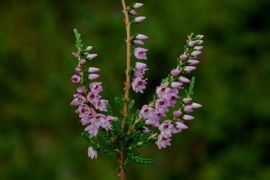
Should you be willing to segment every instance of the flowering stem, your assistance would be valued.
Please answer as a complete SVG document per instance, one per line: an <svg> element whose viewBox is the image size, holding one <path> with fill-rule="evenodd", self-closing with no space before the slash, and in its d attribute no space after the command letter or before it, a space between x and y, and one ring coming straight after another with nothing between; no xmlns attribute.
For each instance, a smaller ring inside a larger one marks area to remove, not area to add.
<svg viewBox="0 0 270 180"><path fill-rule="evenodd" d="M130 77L131 59L131 32L130 28L131 24L129 19L128 8L126 5L125 0L121 0L121 1L123 8L123 12L125 17L124 21L126 30L126 39L127 55L126 60L127 64L125 73L126 75L125 85L124 89L125 93L125 99L123 109L123 117L121 125L121 128L124 129L126 118L128 114L128 109L129 95L130 83L131 79Z"/></svg>

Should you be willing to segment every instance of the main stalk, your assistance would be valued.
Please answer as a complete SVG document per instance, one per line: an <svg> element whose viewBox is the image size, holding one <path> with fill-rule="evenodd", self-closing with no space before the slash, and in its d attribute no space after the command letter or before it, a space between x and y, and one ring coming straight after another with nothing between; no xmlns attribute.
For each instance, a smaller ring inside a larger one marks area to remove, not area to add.
<svg viewBox="0 0 270 180"><path fill-rule="evenodd" d="M130 81L131 81L130 73L131 65L131 27L130 29L131 23L129 17L129 11L127 6L125 0L121 0L122 5L123 9L124 17L124 22L126 30L126 68L125 72L126 78L124 85L124 92L125 96L124 97L123 114L123 118L121 124L121 128L124 132L125 122L128 115L128 104L130 99L129 94L130 87L131 85ZM118 159L120 169L119 174L120 180L125 180L125 164L124 166L125 158L125 151L123 147L122 146L119 152L119 161Z"/></svg>

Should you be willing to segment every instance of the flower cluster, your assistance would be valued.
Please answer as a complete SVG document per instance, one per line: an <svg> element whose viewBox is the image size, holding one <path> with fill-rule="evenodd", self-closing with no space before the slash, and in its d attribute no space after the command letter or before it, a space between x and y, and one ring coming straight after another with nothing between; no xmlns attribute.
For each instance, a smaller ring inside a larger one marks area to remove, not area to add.
<svg viewBox="0 0 270 180"><path fill-rule="evenodd" d="M201 107L201 105L197 103L192 103L191 92L186 94L182 97L179 96L185 84L189 84L191 81L186 77L184 75L189 73L196 69L196 65L199 64L198 56L200 55L203 48L203 46L201 46L203 37L202 35L196 35L198 36L190 35L184 53L179 57L179 61L177 67L171 71L171 73L156 90L156 97L153 102L148 105L143 106L140 112L141 117L145 120L145 124L153 127L159 129L160 133L156 142L158 149L165 148L171 144L171 138L172 134L181 132L184 128L185 129L189 128L185 125L185 121L193 120L195 118L189 114L194 110ZM173 116L172 120L166 119L169 112L171 108L175 108L173 112ZM163 123L161 119L165 119Z"/></svg>
<svg viewBox="0 0 270 180"><path fill-rule="evenodd" d="M133 72L134 77L132 83L132 89L137 93L143 93L144 89L146 89L147 81L146 77L145 79L144 77L145 73L148 69L146 63L140 62L136 62L135 68L133 69L134 73ZM140 8L145 4L141 3L135 3L129 11L129 14L133 16L135 16L134 22L138 24L145 20L147 18L144 16L140 16L136 10L136 9ZM142 47L136 47L134 50L134 55L137 60L146 60L147 58L147 51L149 50ZM132 44L136 46L144 46L144 40L147 40L149 37L143 34L136 34L138 35L132 37Z"/></svg>
<svg viewBox="0 0 270 180"><path fill-rule="evenodd" d="M107 108L108 104L108 100L102 99L100 94L103 90L102 83L95 80L99 78L100 69L95 67L87 67L86 63L96 58L98 54L90 53L93 47L89 46L83 51L79 51L78 53L72 53L73 57L78 60L77 68L76 66L75 70L75 74L71 78L72 83L78 84L77 91L71 103L72 106L77 106L76 112L79 116L81 124L85 127L85 131L87 131L91 137L96 137L98 133L100 128L101 128L107 131L111 130L112 128L111 122L117 118L110 116L106 115ZM88 154L89 158L96 158L97 154L95 150L91 147L89 147ZM84 77L88 77L85 79Z"/></svg>

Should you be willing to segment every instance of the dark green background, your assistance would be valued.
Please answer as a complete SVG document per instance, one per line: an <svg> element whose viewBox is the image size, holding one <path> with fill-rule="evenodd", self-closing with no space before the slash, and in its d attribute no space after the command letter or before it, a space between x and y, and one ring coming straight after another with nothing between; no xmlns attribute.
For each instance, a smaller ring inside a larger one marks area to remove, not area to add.
<svg viewBox="0 0 270 180"><path fill-rule="evenodd" d="M150 84L145 95L136 95L138 108L150 98L156 86L175 64L175 60L182 51L186 36L190 32L205 34L205 47L197 75L195 100L203 104L204 108L196 112L196 120L189 123L190 129L173 138L173 147L160 151L154 146L150 146L142 154L155 159L153 166L142 166L131 164L128 168L128 179L157 180L226 180L230 179L245 180L270 180L270 92L270 21L269 14L270 4L268 0L149 0L143 2L147 5L139 11L148 17L147 22L133 28L134 32L144 33L152 37L145 45L150 49L148 63L150 67L148 75ZM124 40L125 32L123 28L120 0L69 0L65 1L49 0L34 0L30 1L2 0L0 6L0 179L19 179L116 180L116 164L100 154L98 160L89 160L86 155L87 143L80 135L82 128L78 121L73 108L69 106L75 87L69 83L75 64L69 53L74 50L74 39L72 30L75 26L82 32L84 43L94 45L99 57L94 64L102 69L101 75L105 90L104 96L111 100L122 93L125 63L125 47Z"/></svg>

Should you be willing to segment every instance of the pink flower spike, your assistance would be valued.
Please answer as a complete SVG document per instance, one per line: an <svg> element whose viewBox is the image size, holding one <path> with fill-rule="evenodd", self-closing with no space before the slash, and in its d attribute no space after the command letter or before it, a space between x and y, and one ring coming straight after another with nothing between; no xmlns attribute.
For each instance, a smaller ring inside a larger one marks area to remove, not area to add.
<svg viewBox="0 0 270 180"><path fill-rule="evenodd" d="M142 3L136 3L133 5L133 8L137 9L135 8L140 8L144 6L144 4Z"/></svg>
<svg viewBox="0 0 270 180"><path fill-rule="evenodd" d="M80 82L81 81L81 77L78 75L73 75L71 78L72 83L74 83L75 84Z"/></svg>
<svg viewBox="0 0 270 180"><path fill-rule="evenodd" d="M96 159L97 157L97 153L91 146L88 148L88 152L86 153L88 153L88 157L92 159Z"/></svg>
<svg viewBox="0 0 270 180"><path fill-rule="evenodd" d="M87 57L90 61L91 60L97 57L99 55L97 54L88 54Z"/></svg>
<svg viewBox="0 0 270 180"><path fill-rule="evenodd" d="M184 115L183 118L183 120L190 121L188 120L193 120L195 118L193 116L189 115Z"/></svg>
<svg viewBox="0 0 270 180"><path fill-rule="evenodd" d="M135 10L133 9L129 11L130 14L134 16L138 16L140 14Z"/></svg>
<svg viewBox="0 0 270 180"><path fill-rule="evenodd" d="M99 76L98 74L89 74L88 79L90 80L94 80L100 77Z"/></svg>
<svg viewBox="0 0 270 180"><path fill-rule="evenodd" d="M140 40L144 40L149 39L149 37L143 34L138 34L136 37L136 39Z"/></svg>
<svg viewBox="0 0 270 180"><path fill-rule="evenodd" d="M135 23L139 23L143 22L146 18L145 16L139 16L134 19Z"/></svg>
<svg viewBox="0 0 270 180"><path fill-rule="evenodd" d="M100 69L95 67L90 67L88 70L89 73L96 73L100 72Z"/></svg>
<svg viewBox="0 0 270 180"><path fill-rule="evenodd" d="M181 72L179 69L174 69L171 71L171 75L175 77L179 75Z"/></svg>
<svg viewBox="0 0 270 180"><path fill-rule="evenodd" d="M139 46L143 46L144 44L145 43L141 40L133 40L133 44Z"/></svg>
<svg viewBox="0 0 270 180"><path fill-rule="evenodd" d="M184 83L190 83L190 80L188 78L181 76L180 76L179 80Z"/></svg>
<svg viewBox="0 0 270 180"><path fill-rule="evenodd" d="M185 72L189 73L196 69L196 67L194 66L186 66L184 69Z"/></svg>
<svg viewBox="0 0 270 180"><path fill-rule="evenodd" d="M134 54L137 59L142 60L146 60L147 58L147 53L148 49L142 48L135 48L134 50Z"/></svg>

